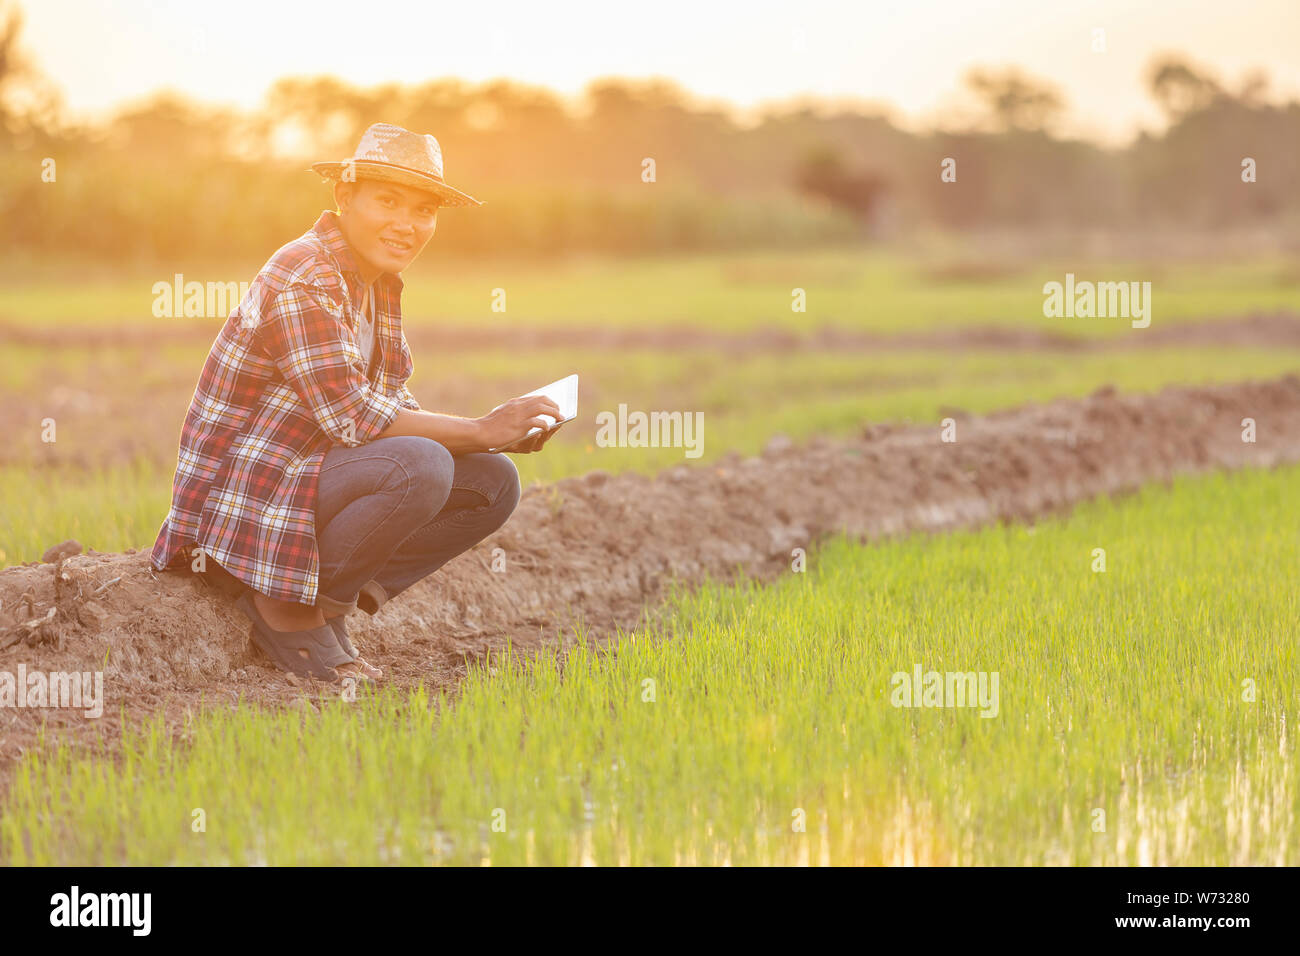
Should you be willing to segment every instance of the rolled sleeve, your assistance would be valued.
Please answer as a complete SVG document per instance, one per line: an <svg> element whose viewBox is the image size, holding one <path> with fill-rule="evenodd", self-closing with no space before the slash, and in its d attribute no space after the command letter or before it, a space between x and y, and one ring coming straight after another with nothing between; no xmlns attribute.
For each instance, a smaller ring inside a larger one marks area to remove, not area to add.
<svg viewBox="0 0 1300 956"><path fill-rule="evenodd" d="M361 355L344 317L343 305L324 289L297 283L278 293L265 320L259 327L264 348L284 378L310 410L318 425L334 444L353 447L375 440L393 421L404 404L402 397L385 395L373 388L360 368Z"/></svg>
<svg viewBox="0 0 1300 956"><path fill-rule="evenodd" d="M407 387L403 385L401 391L399 402L402 407L412 410L418 411L422 408Z"/></svg>
<svg viewBox="0 0 1300 956"><path fill-rule="evenodd" d="M400 381L399 394L403 407L413 410L422 410L418 402L410 391L407 382L413 371L413 360L407 340L403 331L400 339L399 362L399 372L398 377Z"/></svg>

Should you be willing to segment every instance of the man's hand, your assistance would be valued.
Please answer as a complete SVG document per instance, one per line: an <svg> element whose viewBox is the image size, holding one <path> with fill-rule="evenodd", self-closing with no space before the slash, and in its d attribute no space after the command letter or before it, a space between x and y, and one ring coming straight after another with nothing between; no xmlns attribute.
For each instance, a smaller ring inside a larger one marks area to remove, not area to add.
<svg viewBox="0 0 1300 956"><path fill-rule="evenodd" d="M543 431L524 442L511 451L529 452L538 450L549 436L559 428L550 428L548 423L541 415L548 415L557 422L563 415L554 400L543 396L524 396L512 399L475 421L478 428L478 438L484 449L498 448L522 437L535 425Z"/></svg>
<svg viewBox="0 0 1300 956"><path fill-rule="evenodd" d="M511 453L530 453L540 451L546 442L562 427L564 422L532 437L507 450Z"/></svg>

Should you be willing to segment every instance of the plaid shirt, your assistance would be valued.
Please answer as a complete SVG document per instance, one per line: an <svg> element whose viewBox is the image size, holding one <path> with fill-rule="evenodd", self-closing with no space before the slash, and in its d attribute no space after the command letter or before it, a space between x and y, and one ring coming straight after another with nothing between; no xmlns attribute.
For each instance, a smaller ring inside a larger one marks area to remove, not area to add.
<svg viewBox="0 0 1300 956"><path fill-rule="evenodd" d="M403 282L397 275L385 274L376 281L376 358L369 378L356 336L363 282L334 212L326 211L306 234L280 248L259 272L246 297L231 314L211 347L183 425L171 506L150 556L153 566L162 571L194 544L246 585L273 598L313 605L317 599L319 560L314 529L318 478L324 455L332 446L358 446L379 437L402 408L420 408L406 386L413 363L401 326L400 298Z"/></svg>

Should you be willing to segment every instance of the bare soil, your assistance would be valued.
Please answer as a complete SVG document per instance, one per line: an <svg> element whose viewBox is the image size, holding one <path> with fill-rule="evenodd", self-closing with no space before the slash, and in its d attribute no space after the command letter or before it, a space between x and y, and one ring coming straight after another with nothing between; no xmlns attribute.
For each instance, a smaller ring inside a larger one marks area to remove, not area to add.
<svg viewBox="0 0 1300 956"><path fill-rule="evenodd" d="M870 426L853 440L816 439L797 445L778 435L758 458L741 459L736 453L706 466L680 465L654 476L597 472L526 490L515 514L503 529L385 607L376 617L353 616L354 643L397 684L454 688L468 664L510 644L525 650L573 641L569 628L578 619L601 641L658 613L671 580L687 585L737 574L767 581L790 570L792 548L811 549L823 536L841 531L864 539L1034 518L1096 496L1120 493L1185 472L1276 465L1300 460L1300 377L1131 395L1104 388L1091 396L967 418L956 412L956 443L941 442L940 427ZM104 671L105 715L97 720L56 709L0 709L0 768L32 744L43 719L53 733L78 741L117 736L120 707L131 720L161 709L175 719L201 705L253 704L277 706L339 694L338 687L291 678L274 669L248 641L249 624L226 596L187 572L152 573L144 553L91 554L0 570L0 671ZM1257 443L1242 442L1242 419L1256 421ZM490 570L494 548L504 551L506 571Z"/></svg>

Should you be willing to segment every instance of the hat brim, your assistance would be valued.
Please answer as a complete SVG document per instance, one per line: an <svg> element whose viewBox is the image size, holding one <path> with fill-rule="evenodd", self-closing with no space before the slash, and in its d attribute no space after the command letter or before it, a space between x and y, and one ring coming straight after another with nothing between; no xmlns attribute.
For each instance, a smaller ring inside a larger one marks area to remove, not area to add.
<svg viewBox="0 0 1300 956"><path fill-rule="evenodd" d="M430 176L407 168L370 160L357 160L345 162L320 162L312 164L311 169L327 180L339 180L345 167L350 165L357 180L363 179L396 183L432 192L440 198L442 206L480 206L483 202Z"/></svg>

